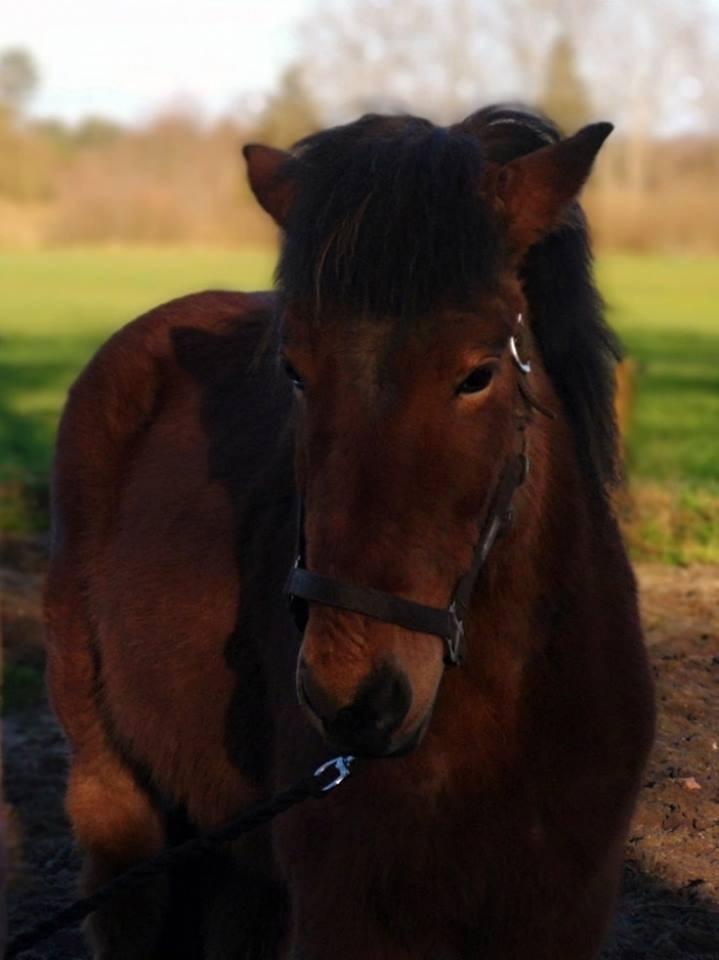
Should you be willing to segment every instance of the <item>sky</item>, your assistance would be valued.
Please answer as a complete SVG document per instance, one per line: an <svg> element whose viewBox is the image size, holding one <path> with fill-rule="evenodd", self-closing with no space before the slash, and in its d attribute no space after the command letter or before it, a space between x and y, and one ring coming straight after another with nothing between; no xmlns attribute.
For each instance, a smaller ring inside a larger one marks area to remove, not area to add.
<svg viewBox="0 0 719 960"><path fill-rule="evenodd" d="M100 114L124 121L141 120L181 100L188 100L209 113L222 113L240 99L268 91L283 68L292 58L297 24L313 7L318 0L19 0L0 0L0 50L21 46L33 56L41 75L41 86L30 110L36 116L56 116L73 122L87 115Z"/></svg>
<svg viewBox="0 0 719 960"><path fill-rule="evenodd" d="M19 46L32 54L40 73L41 87L30 107L32 115L58 117L73 122L90 115L104 115L129 123L141 121L179 104L194 105L209 116L262 106L262 94L272 90L282 69L294 58L299 23L326 0L0 0L0 51ZM708 6L719 10L719 0L702 0ZM633 0L613 0L618 9ZM667 123L674 129L679 121L672 115ZM401 0L374 0L379 3Z"/></svg>

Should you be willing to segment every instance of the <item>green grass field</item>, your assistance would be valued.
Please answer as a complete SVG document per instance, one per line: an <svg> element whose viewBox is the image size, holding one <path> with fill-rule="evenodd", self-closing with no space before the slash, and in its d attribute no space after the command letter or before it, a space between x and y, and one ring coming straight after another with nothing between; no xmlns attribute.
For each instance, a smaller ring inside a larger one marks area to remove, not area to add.
<svg viewBox="0 0 719 960"><path fill-rule="evenodd" d="M0 522L7 530L45 524L44 502L54 431L67 387L99 343L121 324L154 305L182 293L212 287L260 289L270 282L274 256L264 251L95 249L87 250L0 253L0 490L3 494ZM675 562L719 560L719 260L605 255L598 264L599 283L610 307L610 316L638 367L637 398L630 432L628 453L636 507L629 532L635 554Z"/></svg>
<svg viewBox="0 0 719 960"><path fill-rule="evenodd" d="M637 364L636 401L629 434L627 456L634 510L625 527L635 556L675 563L719 561L719 259L624 256L606 256L599 261L598 278L610 309L609 318L622 337L627 353Z"/></svg>
<svg viewBox="0 0 719 960"><path fill-rule="evenodd" d="M67 388L101 342L118 327L155 305L184 293L208 288L263 289L270 283L275 259L270 251L135 249L81 249L0 254L0 528L14 531L47 525L47 479L55 431Z"/></svg>

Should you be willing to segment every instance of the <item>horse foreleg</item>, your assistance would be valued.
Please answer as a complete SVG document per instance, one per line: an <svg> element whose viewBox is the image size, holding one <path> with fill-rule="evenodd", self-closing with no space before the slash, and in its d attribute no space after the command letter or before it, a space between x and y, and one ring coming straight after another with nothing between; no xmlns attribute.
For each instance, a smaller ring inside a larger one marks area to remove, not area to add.
<svg viewBox="0 0 719 960"><path fill-rule="evenodd" d="M132 865L159 852L164 842L164 829L162 819L145 793L139 788L129 771L112 754L104 754L84 763L81 757L74 761L70 773L66 805L77 839L85 854L83 889L88 896ZM128 892L114 896L108 904L92 914L86 924L86 931L95 960L158 960L164 953L160 946L168 897L167 879L163 876L145 882Z"/></svg>
<svg viewBox="0 0 719 960"><path fill-rule="evenodd" d="M202 872L202 884L206 892L205 939L204 960L280 960L281 948L287 934L288 913L287 894L281 882L272 877L268 864L268 851L263 837L259 835L218 852L199 867Z"/></svg>
<svg viewBox="0 0 719 960"><path fill-rule="evenodd" d="M84 854L82 892L88 896L130 866L159 852L166 843L163 818L108 740L107 724L98 703L101 686L93 629L86 608L86 598L76 574L80 559L57 555L50 564L45 602L47 627L47 680L52 706L71 744L71 760L65 804L76 840ZM163 955L159 947L167 898L167 880L163 877L116 897L90 917L85 927L95 960L155 960Z"/></svg>
<svg viewBox="0 0 719 960"><path fill-rule="evenodd" d="M355 916L346 916L333 905L314 918L295 912L293 930L282 956L284 960L368 960L430 960L445 960L445 955L440 950L429 948L425 951L406 944L401 944L386 930L380 929L371 917L367 916L360 923ZM458 956L452 954L452 960L459 960Z"/></svg>

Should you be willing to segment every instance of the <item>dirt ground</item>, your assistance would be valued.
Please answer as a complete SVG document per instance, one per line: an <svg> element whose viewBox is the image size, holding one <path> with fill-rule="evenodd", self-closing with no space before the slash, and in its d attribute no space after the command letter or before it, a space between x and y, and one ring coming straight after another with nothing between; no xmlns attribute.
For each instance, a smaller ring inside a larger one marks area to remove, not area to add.
<svg viewBox="0 0 719 960"><path fill-rule="evenodd" d="M646 565L638 567L645 629L657 683L658 735L627 846L623 893L604 960L719 960L719 567L672 568ZM69 902L75 894L79 864L61 808L66 759L64 742L44 702L12 708L4 719L5 797L11 808L11 834L15 839L9 901L11 933L16 933ZM44 543L24 540L5 543L0 554L0 585L4 594L3 618L6 668L41 669L42 659L39 597L44 563ZM86 957L79 932L70 930L25 956L27 960L79 960Z"/></svg>

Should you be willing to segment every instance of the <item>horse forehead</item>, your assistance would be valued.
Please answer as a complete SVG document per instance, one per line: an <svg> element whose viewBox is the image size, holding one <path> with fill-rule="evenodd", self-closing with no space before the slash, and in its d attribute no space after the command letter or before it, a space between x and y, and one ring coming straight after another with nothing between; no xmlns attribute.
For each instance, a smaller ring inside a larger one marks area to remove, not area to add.
<svg viewBox="0 0 719 960"><path fill-rule="evenodd" d="M396 326L388 323L376 323L366 320L354 323L346 328L338 327L334 329L334 335L328 338L327 348L338 362L340 369L350 367L353 373L364 380L375 389L381 381L392 376L395 356L403 338L398 337Z"/></svg>
<svg viewBox="0 0 719 960"><path fill-rule="evenodd" d="M375 424L386 415L396 416L402 408L402 402L417 382L423 382L425 369L438 363L437 349L439 345L436 332L389 323L375 323L368 321L338 332L324 344L326 361L333 372L331 388L334 402L349 408L360 407L355 412L366 417Z"/></svg>
<svg viewBox="0 0 719 960"><path fill-rule="evenodd" d="M325 409L345 420L348 414L361 417L365 415L375 424L384 414L399 414L403 399L417 394L416 389L454 373L467 348L475 353L483 347L497 349L507 338L506 308L501 297L496 296L478 304L475 311L440 310L434 315L415 320L400 320L396 318L358 317L329 310L321 319L311 319L305 311L287 315L284 331L286 343L301 347L300 353L314 356L314 369L320 394L326 404Z"/></svg>
<svg viewBox="0 0 719 960"><path fill-rule="evenodd" d="M340 384L345 383L348 376L354 376L354 383L362 383L370 395L386 392L393 394L392 388L414 382L430 371L436 374L457 366L466 350L476 351L484 347L498 349L508 338L509 328L504 320L491 315L456 315L437 316L425 323L402 324L367 321L327 330L319 339L318 352L327 366L338 374Z"/></svg>

